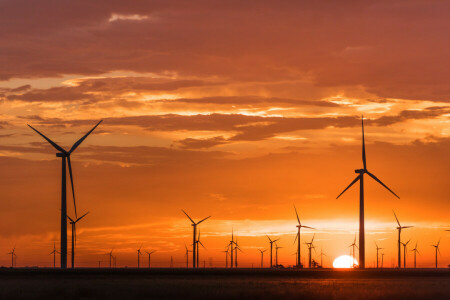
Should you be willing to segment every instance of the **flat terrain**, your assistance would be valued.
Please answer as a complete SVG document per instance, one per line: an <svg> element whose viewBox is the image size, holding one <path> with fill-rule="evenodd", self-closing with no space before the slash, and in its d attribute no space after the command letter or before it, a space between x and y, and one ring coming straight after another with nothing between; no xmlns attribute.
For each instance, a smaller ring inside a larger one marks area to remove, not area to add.
<svg viewBox="0 0 450 300"><path fill-rule="evenodd" d="M390 269L378 270L314 270L224 269L200 269L196 270L176 269L86 269L66 270L40 269L0 269L0 299L203 299L207 298L222 299L277 299L281 298L304 299L448 299L450 292L450 270L446 269L394 270Z"/></svg>

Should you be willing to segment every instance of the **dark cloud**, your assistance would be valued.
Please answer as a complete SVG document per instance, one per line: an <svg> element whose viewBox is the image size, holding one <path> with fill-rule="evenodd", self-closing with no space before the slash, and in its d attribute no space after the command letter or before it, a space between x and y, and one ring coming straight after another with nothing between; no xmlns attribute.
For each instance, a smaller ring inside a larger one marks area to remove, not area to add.
<svg viewBox="0 0 450 300"><path fill-rule="evenodd" d="M181 148L190 149L198 149L211 148L211 147L226 143L227 141L226 139L221 136L211 137L213 138L200 139L188 138L181 140L177 141L177 144L179 144Z"/></svg>

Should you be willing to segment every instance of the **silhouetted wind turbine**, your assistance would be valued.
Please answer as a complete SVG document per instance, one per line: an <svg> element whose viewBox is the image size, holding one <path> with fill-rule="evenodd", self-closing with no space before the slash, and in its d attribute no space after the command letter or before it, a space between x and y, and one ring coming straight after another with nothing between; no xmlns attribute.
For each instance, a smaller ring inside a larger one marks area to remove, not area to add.
<svg viewBox="0 0 450 300"><path fill-rule="evenodd" d="M261 268L263 268L263 260L264 252L268 250L267 249L263 250L259 249L257 250L260 251L261 255Z"/></svg>
<svg viewBox="0 0 450 300"><path fill-rule="evenodd" d="M113 249L108 253L107 254L109 257L109 268L112 268L112 261L113 257L112 252L113 254Z"/></svg>
<svg viewBox="0 0 450 300"><path fill-rule="evenodd" d="M185 243L185 247L186 251L185 253L186 261L186 268L188 268L189 255L188 253L192 251L188 250L187 246L186 245Z"/></svg>
<svg viewBox="0 0 450 300"><path fill-rule="evenodd" d="M143 254L141 253L142 243L141 245L137 251L137 253L138 263L137 268L140 268L140 256Z"/></svg>
<svg viewBox="0 0 450 300"><path fill-rule="evenodd" d="M225 251L221 251L225 253L226 258L225 262L226 261L225 269L226 268L228 268L228 262L229 250L228 247Z"/></svg>
<svg viewBox="0 0 450 300"><path fill-rule="evenodd" d="M398 268L401 268L401 233L402 229L405 229L413 227L414 226L401 226L401 225L395 213L395 211L393 211L395 217L398 224L397 231L398 229Z"/></svg>
<svg viewBox="0 0 450 300"><path fill-rule="evenodd" d="M11 268L14 268L14 263L15 259L14 259L17 255L15 253L15 245L13 249L10 253L7 253L11 255Z"/></svg>
<svg viewBox="0 0 450 300"><path fill-rule="evenodd" d="M355 237L354 242L350 245L348 246L351 247L352 247L352 253L353 263L353 267L355 266L354 262L355 258L355 247L359 249L357 245L356 244L356 234Z"/></svg>
<svg viewBox="0 0 450 300"><path fill-rule="evenodd" d="M237 257L238 250L242 252L240 253L244 252L240 249L238 242L237 244L237 236L236 238L234 252L235 250L235 268L239 267L238 266L238 255Z"/></svg>
<svg viewBox="0 0 450 300"><path fill-rule="evenodd" d="M67 217L70 221L72 232L72 240L71 265L72 263L71 267L74 268L75 246L76 248L76 223L86 216L86 215L90 213L88 212L83 215L75 220L74 220L67 215Z"/></svg>
<svg viewBox="0 0 450 300"><path fill-rule="evenodd" d="M381 264L381 268L383 268L384 258L384 253L381 253L382 257Z"/></svg>
<svg viewBox="0 0 450 300"><path fill-rule="evenodd" d="M206 248L202 243L200 240L200 230L199 232L198 238L196 242L196 246L197 254L196 252L197 258L197 267L198 269L199 261L199 243L205 250Z"/></svg>
<svg viewBox="0 0 450 300"><path fill-rule="evenodd" d="M316 234L314 234L311 240L311 242L305 242L306 246L307 245L309 252L309 268L311 268L312 262L312 255L311 251L313 248L315 252L315 246L314 248L313 242L315 235Z"/></svg>
<svg viewBox="0 0 450 300"><path fill-rule="evenodd" d="M367 170L366 158L365 147L364 130L363 117L362 119L362 153L363 169L359 169L355 170L355 173L359 174L345 189L342 193L338 195L336 199L337 199L355 183L359 180L360 184L360 209L359 232L359 268L365 269L365 236L364 205L364 174L367 174L398 198L400 198L380 180L374 175Z"/></svg>
<svg viewBox="0 0 450 300"><path fill-rule="evenodd" d="M151 264L151 254L155 253L157 251L156 250L150 251L152 252L145 251L148 255L148 267L150 270Z"/></svg>
<svg viewBox="0 0 450 300"><path fill-rule="evenodd" d="M385 249L383 248L378 247L377 243L375 241L376 249L377 261L376 265L378 270L379 266L379 250Z"/></svg>
<svg viewBox="0 0 450 300"><path fill-rule="evenodd" d="M301 258L301 241L300 237L301 229L302 228L316 229L314 228L302 225L298 214L296 208L294 204L294 207L296 215L298 221L298 225L296 226L298 229L298 231L295 239L294 240L294 244L297 239L297 267L300 267L301 263L300 264Z"/></svg>
<svg viewBox="0 0 450 300"><path fill-rule="evenodd" d="M228 245L227 247L227 251L229 248L230 252L230 268L233 268L234 250L233 246L234 247L235 246L234 237L234 229L232 229L232 236L231 240Z"/></svg>
<svg viewBox="0 0 450 300"><path fill-rule="evenodd" d="M280 239L272 240L271 240L269 236L266 233L267 238L269 239L270 247L270 268L274 267L273 266L273 243L279 240Z"/></svg>
<svg viewBox="0 0 450 300"><path fill-rule="evenodd" d="M197 244L196 239L197 234L196 233L197 229L197 225L198 225L207 219L211 217L212 216L209 216L196 223L193 220L183 209L182 211L189 219L192 223L191 225L193 226L193 252L192 250L193 256L193 268L199 267L196 264L196 248Z"/></svg>
<svg viewBox="0 0 450 300"><path fill-rule="evenodd" d="M321 253L318 255L320 255L321 263L320 264L323 269L323 256L327 256L328 255L324 254L322 248L321 249Z"/></svg>
<svg viewBox="0 0 450 300"><path fill-rule="evenodd" d="M404 242L400 243L403 245L404 249L404 255L403 259L404 263L404 268L406 268L406 258L407 250L407 246L410 241L409 239L406 243L402 243Z"/></svg>
<svg viewBox="0 0 450 300"><path fill-rule="evenodd" d="M431 245L431 246L435 247L435 268L438 268L438 251L440 255L439 245L440 243L440 239L436 245Z"/></svg>
<svg viewBox="0 0 450 300"><path fill-rule="evenodd" d="M415 248L410 251L413 251L414 253L414 268L416 268L416 254L418 253L420 256L419 250L418 252L417 245L418 243L416 242Z"/></svg>
<svg viewBox="0 0 450 300"><path fill-rule="evenodd" d="M68 166L72 190L72 194L74 203L75 218L77 218L77 213L76 209L75 196L70 156L75 150L95 129L102 121L101 120L86 134L80 139L77 142L73 144L72 148L68 151L65 150L47 137L37 130L30 125L27 125L33 130L40 135L48 142L57 150L59 151L56 155L57 157L61 157L62 161L61 202L61 244L60 248L61 254L60 256L61 260L61 268L67 268L67 223L66 182L66 159Z"/></svg>
<svg viewBox="0 0 450 300"><path fill-rule="evenodd" d="M57 252L59 254L61 253L56 250L55 242L54 244L54 248L52 252L51 251L49 255L52 255L53 253L54 259L54 268L56 268L56 256Z"/></svg>
<svg viewBox="0 0 450 300"><path fill-rule="evenodd" d="M276 253L276 267L278 267L278 249L280 249L284 247L279 247L275 241Z"/></svg>

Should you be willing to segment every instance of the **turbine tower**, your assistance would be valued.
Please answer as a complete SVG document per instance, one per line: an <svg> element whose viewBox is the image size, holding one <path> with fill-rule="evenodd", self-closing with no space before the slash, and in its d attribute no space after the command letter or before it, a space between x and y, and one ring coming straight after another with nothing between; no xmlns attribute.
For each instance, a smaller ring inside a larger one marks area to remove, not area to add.
<svg viewBox="0 0 450 300"><path fill-rule="evenodd" d="M37 130L30 125L27 125L41 136L48 142L57 150L59 151L56 155L57 157L61 157L62 163L62 169L61 192L61 238L60 240L61 244L60 249L61 253L60 257L61 261L61 268L63 269L67 268L67 223L66 182L66 160L68 166L72 190L72 194L74 203L75 218L77 218L77 214L75 200L75 195L73 181L72 170L70 158L71 155L75 150L95 129L102 121L101 120L87 133L72 146L72 147L68 152Z"/></svg>
<svg viewBox="0 0 450 300"><path fill-rule="evenodd" d="M54 248L52 252L51 251L49 255L52 255L53 253L54 259L54 268L56 268L56 255L57 253L60 254L60 252L56 250L56 246L54 242Z"/></svg>
<svg viewBox="0 0 450 300"><path fill-rule="evenodd" d="M435 247L435 268L438 268L438 251L440 255L439 245L440 243L440 239L436 245L431 245L431 246Z"/></svg>
<svg viewBox="0 0 450 300"><path fill-rule="evenodd" d="M226 257L225 262L226 262L225 267L226 268L228 268L228 262L229 250L228 248L225 250L220 252L224 252Z"/></svg>
<svg viewBox="0 0 450 300"><path fill-rule="evenodd" d="M275 241L276 253L276 267L280 266L278 264L278 249L280 249L284 247L279 247Z"/></svg>
<svg viewBox="0 0 450 300"><path fill-rule="evenodd" d="M269 239L270 247L270 268L274 267L273 266L273 243L279 240L280 239L272 240L271 240L269 236L266 233L267 238Z"/></svg>
<svg viewBox="0 0 450 300"><path fill-rule="evenodd" d="M356 244L356 234L355 237L354 242L350 245L348 246L351 247L352 247L352 253L353 263L353 267L355 267L354 260L355 262L355 247L359 249L359 248Z"/></svg>
<svg viewBox="0 0 450 300"><path fill-rule="evenodd" d="M338 195L336 199L337 199L354 184L359 180L360 184L360 213L359 226L359 267L363 269L365 268L365 236L364 205L364 174L368 175L388 190L395 196L398 198L400 198L380 180L374 175L367 170L366 157L365 149L364 128L363 117L362 119L362 153L363 169L359 169L355 170L355 173L359 174L345 189L342 193Z"/></svg>
<svg viewBox="0 0 450 300"><path fill-rule="evenodd" d="M156 253L156 250L154 250L150 252L146 251L145 251L148 255L148 267L150 270L151 264L151 253L152 255L155 251Z"/></svg>
<svg viewBox="0 0 450 300"><path fill-rule="evenodd" d="M397 231L398 229L398 267L400 270L401 266L401 233L402 229L405 229L415 227L413 226L401 226L401 225L395 213L395 211L393 211L395 217L398 224Z"/></svg>
<svg viewBox="0 0 450 300"><path fill-rule="evenodd" d="M140 257L142 254L141 250L142 246L142 243L141 245L137 251L137 255L138 261L137 267L139 270L140 266Z"/></svg>
<svg viewBox="0 0 450 300"><path fill-rule="evenodd" d="M196 249L197 243L196 239L197 233L197 225L198 225L207 219L211 217L212 216L209 216L196 223L193 220L183 209L182 211L189 219L192 223L191 225L193 226L193 251L192 249L193 257L193 268L199 267L198 266L196 263Z"/></svg>
<svg viewBox="0 0 450 300"><path fill-rule="evenodd" d="M378 247L377 243L375 241L376 249L377 261L376 265L378 270L379 266L379 250L381 250L385 248Z"/></svg>
<svg viewBox="0 0 450 300"><path fill-rule="evenodd" d="M268 250L267 249L263 250L259 249L257 250L260 251L261 255L261 268L263 268L263 262L264 252Z"/></svg>
<svg viewBox="0 0 450 300"><path fill-rule="evenodd" d="M321 261L320 264L323 269L323 256L327 256L324 252L323 254L323 250L321 247L321 253L319 254L320 256Z"/></svg>
<svg viewBox="0 0 450 300"><path fill-rule="evenodd" d="M198 238L196 242L196 246L197 254L196 252L197 267L198 269L199 263L199 243L205 250L206 248L202 243L200 240L200 232L199 230Z"/></svg>
<svg viewBox="0 0 450 300"><path fill-rule="evenodd" d="M417 244L419 243L416 242L415 248L410 251L413 251L414 253L414 268L416 268L416 254L419 254L420 256L420 253L417 248Z"/></svg>
<svg viewBox="0 0 450 300"><path fill-rule="evenodd" d="M186 251L185 253L186 261L186 268L190 267L188 266L189 264L189 252L191 252L187 247L185 243L185 247Z"/></svg>
<svg viewBox="0 0 450 300"><path fill-rule="evenodd" d="M114 258L112 254L113 253L113 249L108 253L106 254L109 255L109 268L112 268L112 261Z"/></svg>
<svg viewBox="0 0 450 300"><path fill-rule="evenodd" d="M296 208L294 204L294 207L296 215L298 221L298 225L296 226L298 229L298 231L295 239L294 242L294 244L297 239L297 267L300 268L301 264L301 241L300 236L301 228L303 228L316 229L314 228L302 225L298 214Z"/></svg>
<svg viewBox="0 0 450 300"><path fill-rule="evenodd" d="M83 215L75 220L74 220L67 215L67 217L70 221L72 232L72 237L71 262L71 267L73 270L74 266L75 249L76 245L76 223L86 216L89 212L88 212Z"/></svg>
<svg viewBox="0 0 450 300"><path fill-rule="evenodd" d="M13 249L10 253L7 253L11 255L11 268L14 268L15 258L17 255L15 253L15 245Z"/></svg>
<svg viewBox="0 0 450 300"><path fill-rule="evenodd" d="M407 250L407 246L410 241L409 239L406 243L402 243L404 242L400 243L403 245L404 249L404 255L403 260L404 264L404 268L406 268L406 258Z"/></svg>
<svg viewBox="0 0 450 300"><path fill-rule="evenodd" d="M306 246L307 245L309 253L309 258L308 256L309 262L309 264L308 265L310 269L312 265L312 255L311 251L313 248L315 252L315 246L314 248L313 242L315 235L316 234L314 234L311 240L311 242L305 242Z"/></svg>

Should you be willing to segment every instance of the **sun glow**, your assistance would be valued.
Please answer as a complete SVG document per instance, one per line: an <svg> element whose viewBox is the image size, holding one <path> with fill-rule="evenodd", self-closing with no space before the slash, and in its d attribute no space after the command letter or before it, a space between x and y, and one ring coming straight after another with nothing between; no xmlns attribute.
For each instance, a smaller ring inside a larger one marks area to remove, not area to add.
<svg viewBox="0 0 450 300"><path fill-rule="evenodd" d="M336 268L353 268L353 267L358 265L358 264L357 260L348 255L343 255L336 258L333 263L333 267Z"/></svg>

